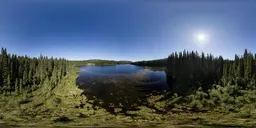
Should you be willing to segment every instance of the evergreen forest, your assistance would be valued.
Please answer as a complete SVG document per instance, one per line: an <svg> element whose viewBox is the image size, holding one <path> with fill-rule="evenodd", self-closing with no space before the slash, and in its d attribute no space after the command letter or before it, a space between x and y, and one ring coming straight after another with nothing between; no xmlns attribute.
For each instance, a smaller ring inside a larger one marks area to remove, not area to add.
<svg viewBox="0 0 256 128"><path fill-rule="evenodd" d="M134 126L157 127L169 127L169 124L179 127L184 127L191 123L195 127L207 126L208 127L250 127L255 124L256 116L256 54L245 50L243 55L234 55L234 59L229 60L225 59L221 56L216 57L210 54L200 53L193 51L174 52L165 59L135 62L125 61L101 60L73 61L67 60L63 58L50 58L42 55L38 57L20 56L8 53L6 49L2 47L0 57L0 125L7 126L11 125L24 126L35 126L46 125L63 126L67 125L74 126L112 126L117 127L125 125L129 127ZM110 113L101 106L99 99L91 100L82 94L83 90L79 89L76 84L77 72L81 71L79 67L93 62L96 65L105 65L128 64L143 66L161 66L165 68L166 78L171 90L162 95L152 95L146 99L146 105L138 106L132 110L128 110L121 107L113 107L114 112Z"/></svg>

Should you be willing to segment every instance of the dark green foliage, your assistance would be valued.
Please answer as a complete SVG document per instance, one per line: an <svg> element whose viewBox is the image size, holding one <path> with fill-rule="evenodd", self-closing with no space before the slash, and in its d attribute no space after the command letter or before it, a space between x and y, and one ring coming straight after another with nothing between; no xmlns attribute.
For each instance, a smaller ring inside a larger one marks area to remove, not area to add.
<svg viewBox="0 0 256 128"><path fill-rule="evenodd" d="M255 105L256 91L252 89L241 89L243 88L237 85L232 85L228 84L224 86L218 85L213 85L213 88L210 89L204 92L203 90L199 89L194 93L187 96L184 102L190 106L194 112L195 111L209 110L213 111L213 110L221 112L240 112L247 111L247 113L251 114L251 110L252 112L254 107L255 110ZM245 107L251 106L251 108L249 109Z"/></svg>
<svg viewBox="0 0 256 128"><path fill-rule="evenodd" d="M2 50L0 56L0 88L1 92L11 92L22 93L24 89L28 89L30 90L32 86L38 86L43 83L44 79L50 79L52 83L55 85L66 75L67 71L67 69L68 61L64 59L52 59L54 58L48 59L47 57L43 57L42 55L38 58L32 58L25 56L17 56L13 54L12 55L8 54L6 49L2 48Z"/></svg>
<svg viewBox="0 0 256 128"><path fill-rule="evenodd" d="M217 57L213 57L211 54L205 55L203 52L200 56L197 52L192 51L192 52L185 51L178 53L174 53L169 56L167 60L167 65L166 69L167 77L167 81L171 87L173 91L174 91L180 94L191 92L191 89L195 89L201 86L203 90L207 90L207 89L211 88L212 84L221 80L222 74L227 72L224 67L224 71L223 73L224 62L223 58L221 56L216 58Z"/></svg>
<svg viewBox="0 0 256 128"><path fill-rule="evenodd" d="M144 61L132 63L137 65L156 66L166 66L167 81L171 87L173 92L177 92L179 94L188 94L179 98L178 94L171 100L167 98L164 98L168 106L174 108L181 104L178 108L182 108L184 106L189 108L193 111L201 111L214 110L228 112L234 111L237 112L243 109L247 111L249 107L253 108L255 104L256 94L255 90L256 88L256 54L252 54L246 50L243 56L235 55L235 60L225 60L221 57L214 57L210 54L206 56L203 52L200 56L197 52L190 52L186 51L171 54L168 58L154 61ZM16 94L24 93L25 94L40 88L45 92L47 92L47 96L52 95L52 90L61 83L62 80L70 70L68 65L84 65L88 63L93 63L96 65L108 65L130 63L127 61L114 61L100 60L78 61L68 61L64 59L50 58L41 55L39 58L32 58L25 56L21 56L11 55L7 53L6 49L2 48L0 56L0 92L6 95L12 94L13 91ZM71 120L65 117L61 117L55 121L58 122L67 122ZM162 104L152 103L154 107L164 111L166 108L161 108ZM58 105L65 103L65 101L57 98L53 101ZM30 102L29 100L21 103Z"/></svg>
<svg viewBox="0 0 256 128"><path fill-rule="evenodd" d="M2 55L2 68L1 66L2 70L2 74L1 72L2 76L2 81L1 82L3 86L7 86L8 80L7 81L9 73L8 61L8 57L6 49L3 49L2 47L1 57Z"/></svg>
<svg viewBox="0 0 256 128"><path fill-rule="evenodd" d="M131 64L133 62L129 61L116 61L117 64Z"/></svg>
<svg viewBox="0 0 256 128"><path fill-rule="evenodd" d="M143 61L133 62L132 64L140 66L166 66L167 64L167 59L161 59L157 60Z"/></svg>
<svg viewBox="0 0 256 128"><path fill-rule="evenodd" d="M214 57L210 54L205 56L204 52L200 55L196 52L190 52L186 51L178 53L174 53L169 56L167 60L167 71L166 69L167 76L167 80L173 91L183 94L186 93L190 93L194 90L201 86L204 91L213 87L212 85L215 84L227 85L228 84L236 84L244 88L255 88L256 64L256 58L251 54L246 49L244 55L240 57L236 55L234 60L225 60L221 57Z"/></svg>
<svg viewBox="0 0 256 128"><path fill-rule="evenodd" d="M72 121L72 119L69 119L69 118L65 116L62 116L53 121L56 122L63 122L63 123Z"/></svg>
<svg viewBox="0 0 256 128"><path fill-rule="evenodd" d="M121 61L107 60L100 60L94 59L96 60L91 60L77 61L72 61L70 62L78 66L82 66L90 64L100 66L112 65L121 64L129 64L132 62L130 61Z"/></svg>
<svg viewBox="0 0 256 128"><path fill-rule="evenodd" d="M246 111L249 115L255 108L256 90L256 56L246 50L245 51L243 56L235 55L235 60L224 60L221 56L216 58L211 55L204 55L204 52L199 56L197 52L189 52L185 51L182 53L174 53L169 56L167 62L167 81L171 87L172 91L183 95L186 94L184 99L182 103L186 104L192 111L203 111L214 110L222 112L242 112Z"/></svg>

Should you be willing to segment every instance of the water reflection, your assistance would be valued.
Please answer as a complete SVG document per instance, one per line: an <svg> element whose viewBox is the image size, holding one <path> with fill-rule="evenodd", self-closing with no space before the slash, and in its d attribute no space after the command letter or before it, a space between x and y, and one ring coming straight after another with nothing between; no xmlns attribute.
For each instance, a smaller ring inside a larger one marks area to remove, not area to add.
<svg viewBox="0 0 256 128"><path fill-rule="evenodd" d="M108 66L87 66L79 67L83 70L78 74L77 83L78 87L84 90L83 94L87 96L87 98L92 99L96 96L98 100L103 101L102 106L106 108L116 107L120 107L124 109L132 109L139 105L143 105L145 102L147 96L151 94L160 94L164 92L169 90L169 87L166 81L166 73L162 70L152 70L148 68L145 69L144 67L127 64L122 65Z"/></svg>

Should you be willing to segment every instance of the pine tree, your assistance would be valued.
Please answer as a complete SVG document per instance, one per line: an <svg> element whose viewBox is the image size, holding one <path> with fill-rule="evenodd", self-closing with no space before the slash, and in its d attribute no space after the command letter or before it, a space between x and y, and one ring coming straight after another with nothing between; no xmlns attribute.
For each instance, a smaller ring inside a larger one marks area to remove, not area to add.
<svg viewBox="0 0 256 128"><path fill-rule="evenodd" d="M15 93L18 94L19 92L19 83L18 78L16 78L15 83Z"/></svg>
<svg viewBox="0 0 256 128"><path fill-rule="evenodd" d="M7 82L7 89L6 87L7 90L10 94L11 96L11 80L10 75L8 75Z"/></svg>
<svg viewBox="0 0 256 128"><path fill-rule="evenodd" d="M33 80L32 75L32 69L30 68L28 75L28 84L31 84L32 82L32 78Z"/></svg>
<svg viewBox="0 0 256 128"><path fill-rule="evenodd" d="M22 93L23 91L23 83L22 79L20 79L19 84L19 93Z"/></svg>
<svg viewBox="0 0 256 128"><path fill-rule="evenodd" d="M2 63L3 57L3 47L0 55L0 88L3 84L3 83L2 77L3 79L2 75L3 76L2 72L3 68L3 61Z"/></svg>
<svg viewBox="0 0 256 128"><path fill-rule="evenodd" d="M22 79L24 87L25 86L27 85L28 78L28 74L25 72L23 72L23 78Z"/></svg>
<svg viewBox="0 0 256 128"><path fill-rule="evenodd" d="M57 58L53 59L53 58L49 59L48 57L43 57L42 55L38 58L30 58L27 56L17 56L14 54L8 54L6 49L4 48L3 47L0 56L0 88L5 92L10 91L8 92L15 91L16 93L21 92L25 89L30 89L32 84L34 87L38 85L43 83L44 79L48 79L50 82L52 77L55 85L57 85L66 74L66 68L68 64L66 60L61 58L57 59ZM54 78L53 76L52 74L54 74Z"/></svg>
<svg viewBox="0 0 256 128"><path fill-rule="evenodd" d="M10 75L8 75L7 80L7 85L8 89L11 89L11 80Z"/></svg>
<svg viewBox="0 0 256 128"><path fill-rule="evenodd" d="M248 53L247 49L245 49L244 56L244 79L247 81L249 78L249 71L248 58Z"/></svg>
<svg viewBox="0 0 256 128"><path fill-rule="evenodd" d="M2 70L3 68L2 73L3 71L2 76L3 82L3 86L7 86L8 80L8 76L9 72L8 67L8 58L6 49L2 49L2 58L3 66Z"/></svg>

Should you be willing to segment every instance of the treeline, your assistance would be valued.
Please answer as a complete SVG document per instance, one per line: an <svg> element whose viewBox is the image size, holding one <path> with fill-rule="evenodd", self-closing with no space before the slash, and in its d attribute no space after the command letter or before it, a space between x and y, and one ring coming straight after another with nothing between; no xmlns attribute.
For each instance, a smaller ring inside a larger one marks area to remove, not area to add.
<svg viewBox="0 0 256 128"><path fill-rule="evenodd" d="M124 61L126 60L122 61L116 61L116 64L131 64L133 62L129 61Z"/></svg>
<svg viewBox="0 0 256 128"><path fill-rule="evenodd" d="M248 52L245 48L244 55L239 57L238 55L235 55L235 59L232 61L225 61L223 71L223 82L228 83L228 82L232 84L237 84L244 88L250 88L254 86L255 88L256 80L256 53L254 54L250 52Z"/></svg>
<svg viewBox="0 0 256 128"><path fill-rule="evenodd" d="M166 66L167 64L167 59L157 59L159 60L155 60L143 61L133 62L132 64L140 66Z"/></svg>
<svg viewBox="0 0 256 128"><path fill-rule="evenodd" d="M5 48L1 48L0 61L0 92L7 94L12 92L21 93L26 89L27 90L31 90L35 89L40 85L46 81L51 84L48 85L52 88L58 84L61 80L67 73L68 64L69 64L67 60L63 59L51 58L45 57L41 55L40 57L36 58L31 58L27 56L18 56L14 54L9 54Z"/></svg>
<svg viewBox="0 0 256 128"><path fill-rule="evenodd" d="M121 61L107 60L85 60L83 61L72 61L75 65L80 66L84 66L90 64L92 64L98 66L114 65L119 64L129 64L132 62L130 61Z"/></svg>
<svg viewBox="0 0 256 128"><path fill-rule="evenodd" d="M225 60L220 56L215 58L213 55L209 54L206 55L203 53L200 54L194 51L190 52L184 50L183 52L176 52L170 55L167 60L167 65L166 69L167 77L168 84L171 86L172 90L176 92L183 93L191 92L191 89L196 89L201 86L203 90L207 90L213 86L213 84L218 84L223 85L228 83L232 84L236 84L245 88L255 86L256 76L256 54L249 53L246 49L243 56L235 55L235 60Z"/></svg>

